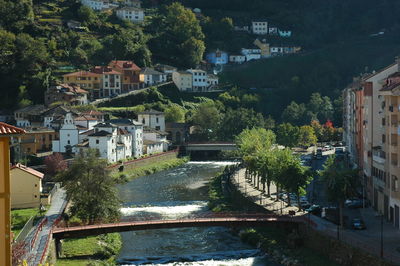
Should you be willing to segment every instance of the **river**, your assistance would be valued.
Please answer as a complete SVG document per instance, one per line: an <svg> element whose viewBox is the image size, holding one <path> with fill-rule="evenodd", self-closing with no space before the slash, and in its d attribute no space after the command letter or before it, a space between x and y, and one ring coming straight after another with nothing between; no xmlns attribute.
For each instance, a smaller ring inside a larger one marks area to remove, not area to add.
<svg viewBox="0 0 400 266"><path fill-rule="evenodd" d="M239 238L231 233L229 228L217 227L204 228L186 228L151 230L127 232L122 233L123 246L118 258L119 263L125 265L140 265L144 264L155 265L245 265L261 266L266 265L274 265L258 250L241 242ZM227 162L189 162L179 167L147 176L135 179L119 187L119 194L124 204L121 212L126 220L130 216L137 217L182 218L186 216L209 211L207 207L208 191L208 182L224 167L231 163Z"/></svg>

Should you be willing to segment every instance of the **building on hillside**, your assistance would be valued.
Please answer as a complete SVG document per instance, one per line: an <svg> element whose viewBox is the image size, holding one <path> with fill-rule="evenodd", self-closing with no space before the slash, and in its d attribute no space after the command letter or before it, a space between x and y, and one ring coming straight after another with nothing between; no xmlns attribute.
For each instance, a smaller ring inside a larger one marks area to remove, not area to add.
<svg viewBox="0 0 400 266"><path fill-rule="evenodd" d="M45 109L46 108L42 105L32 105L19 109L14 112L14 118L18 127L39 127L42 125L43 121L42 117L42 113Z"/></svg>
<svg viewBox="0 0 400 266"><path fill-rule="evenodd" d="M47 89L44 96L45 100L45 106L49 106L54 103L59 103L63 102L72 105L81 105L88 104L88 91L81 89L78 85L60 84L58 85L52 86Z"/></svg>
<svg viewBox="0 0 400 266"><path fill-rule="evenodd" d="M167 76L166 74L155 70L151 68L147 68L147 67L143 69L142 68L140 75L140 81L146 85L147 86L155 85L158 84L163 83L167 81Z"/></svg>
<svg viewBox="0 0 400 266"><path fill-rule="evenodd" d="M114 60L109 63L109 67L121 73L122 73L122 93L125 93L130 91L135 90L140 88L140 74L141 68L138 67L133 61L119 60Z"/></svg>
<svg viewBox="0 0 400 266"><path fill-rule="evenodd" d="M230 55L229 58L229 62L234 63L242 64L242 63L246 62L246 56L244 55Z"/></svg>
<svg viewBox="0 0 400 266"><path fill-rule="evenodd" d="M11 201L11 208L35 208L39 207L41 202L40 198L42 190L42 181L44 174L29 167L19 164L18 164L10 168Z"/></svg>
<svg viewBox="0 0 400 266"><path fill-rule="evenodd" d="M101 158L106 159L108 162L113 163L126 159L132 158L132 136L127 130L121 129L117 126L107 122L108 123L103 123L97 124L91 132L91 133L87 135L87 139L83 139L82 142L77 145L77 149L80 150L89 148L98 150Z"/></svg>
<svg viewBox="0 0 400 266"><path fill-rule="evenodd" d="M140 8L141 8L141 0L125 0L124 4L127 6L131 7Z"/></svg>
<svg viewBox="0 0 400 266"><path fill-rule="evenodd" d="M55 129L57 131L60 129L64 122L64 117L65 119L66 114L71 113L73 117L77 117L79 114L78 112L74 110L67 106L59 105L46 109L41 115L43 119L43 126L49 128Z"/></svg>
<svg viewBox="0 0 400 266"><path fill-rule="evenodd" d="M48 155L48 152L52 152L52 141L58 138L58 133L54 130L49 128L41 127L25 127L26 132L25 134L17 137L12 137L12 145L14 148L15 155L14 153L15 158L20 159L26 158L25 156L29 155L33 155L39 157L42 155Z"/></svg>
<svg viewBox="0 0 400 266"><path fill-rule="evenodd" d="M190 72L186 71L174 71L172 75L172 79L174 83L180 91L187 92L191 92L193 89L193 82L192 75Z"/></svg>
<svg viewBox="0 0 400 266"><path fill-rule="evenodd" d="M142 157L143 153L143 125L140 123L134 120L128 119L113 119L109 121L110 123L116 125L120 129L122 129L128 131L132 136L132 156L136 158Z"/></svg>
<svg viewBox="0 0 400 266"><path fill-rule="evenodd" d="M234 27L234 31L239 31L250 32L250 30L249 26L245 25L244 26L236 25Z"/></svg>
<svg viewBox="0 0 400 266"><path fill-rule="evenodd" d="M252 21L252 32L253 34L262 35L267 35L269 31L268 30L268 22L263 20L258 20L256 21Z"/></svg>
<svg viewBox="0 0 400 266"><path fill-rule="evenodd" d="M123 7L116 9L116 16L121 19L130 21L131 22L136 23L140 23L144 21L145 14L144 13L143 9L135 7L134 7L127 6Z"/></svg>
<svg viewBox="0 0 400 266"><path fill-rule="evenodd" d="M89 92L88 96L90 100L92 100L100 98L100 89L102 86L102 74L89 71L80 71L76 72L70 73L63 75L63 83L66 84L72 84L76 85Z"/></svg>
<svg viewBox="0 0 400 266"><path fill-rule="evenodd" d="M241 52L244 57L245 55L246 61L257 60L261 59L261 49L255 46L254 48L243 48L242 47Z"/></svg>
<svg viewBox="0 0 400 266"><path fill-rule="evenodd" d="M278 35L279 33L278 28L274 26L269 26L268 30L268 34L271 35Z"/></svg>
<svg viewBox="0 0 400 266"><path fill-rule="evenodd" d="M278 33L279 31L279 36L281 37L288 38L292 36L292 32L288 30L279 30Z"/></svg>
<svg viewBox="0 0 400 266"><path fill-rule="evenodd" d="M160 72L165 73L167 75L167 79L171 79L173 74L173 73L177 71L177 68L173 66L162 64L157 64L154 69Z"/></svg>
<svg viewBox="0 0 400 266"><path fill-rule="evenodd" d="M266 40L259 41L261 40L257 39L256 39L253 44L260 49L261 58L267 58L271 56L270 47L269 43L266 43Z"/></svg>
<svg viewBox="0 0 400 266"><path fill-rule="evenodd" d="M81 115L75 118L74 119L74 123L80 131L86 130L90 130L94 128L94 126L98 124L99 123L104 122L97 118L85 115Z"/></svg>
<svg viewBox="0 0 400 266"><path fill-rule="evenodd" d="M122 83L122 73L111 68L112 67L106 66L97 66L92 69L92 72L96 73L101 75L102 84L101 85L100 96L103 97L110 97L121 94L122 90L121 88L122 86L121 81Z"/></svg>
<svg viewBox="0 0 400 266"><path fill-rule="evenodd" d="M222 64L227 64L229 60L229 57L227 52L221 51L218 49L215 51L211 52L206 55L206 58L207 62L208 62L215 65L217 64L224 65Z"/></svg>
<svg viewBox="0 0 400 266"><path fill-rule="evenodd" d="M163 151L163 144L164 143L150 140L144 140L143 145L143 150L144 154L150 155L158 153L162 153Z"/></svg>
<svg viewBox="0 0 400 266"><path fill-rule="evenodd" d="M53 140L52 146L53 152L70 153L68 154L75 153L76 153L76 146L79 142L79 130L75 123L74 119L71 113L67 113L64 119L63 125L59 131L59 139L57 140Z"/></svg>
<svg viewBox="0 0 400 266"><path fill-rule="evenodd" d="M107 9L108 9L113 6L111 5L109 0L81 0L81 4L90 8L97 11L101 11Z"/></svg>
<svg viewBox="0 0 400 266"><path fill-rule="evenodd" d="M167 139L168 133L163 131L152 129L154 128L144 127L143 134L143 142L145 146L149 144L149 141L153 142L151 144L154 146L150 153L148 147L146 153L147 154L151 154L157 152L164 152L168 151L169 143ZM158 148L156 147L162 148L159 150L154 150L154 148Z"/></svg>
<svg viewBox="0 0 400 266"><path fill-rule="evenodd" d="M154 110L150 110L138 113L138 122L142 124L145 127L151 128L160 131L165 131L165 116L163 112L161 112Z"/></svg>
<svg viewBox="0 0 400 266"><path fill-rule="evenodd" d="M219 80L218 76L217 76L213 74L208 74L208 78L207 80L208 84L208 88L210 91L215 90L219 89L218 88Z"/></svg>
<svg viewBox="0 0 400 266"><path fill-rule="evenodd" d="M186 71L192 74L192 83L193 91L196 92L202 92L207 91L208 85L208 76L206 71L199 69L189 69Z"/></svg>

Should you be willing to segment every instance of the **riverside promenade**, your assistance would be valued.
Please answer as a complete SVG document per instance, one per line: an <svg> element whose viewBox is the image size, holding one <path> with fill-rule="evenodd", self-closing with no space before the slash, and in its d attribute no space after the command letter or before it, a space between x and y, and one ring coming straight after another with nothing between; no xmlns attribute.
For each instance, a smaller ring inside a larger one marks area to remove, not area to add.
<svg viewBox="0 0 400 266"><path fill-rule="evenodd" d="M396 229L388 222L383 222L382 232L380 219L371 208L367 208L360 210L361 216L364 220L367 226L367 230L363 230L341 229L336 225L322 218L303 211L299 212L297 206L287 206L287 203L277 198L277 191L276 186L272 183L270 191L271 197L259 189L255 186L250 181L245 179L245 170L243 167L231 177L231 182L244 197L258 205L275 214L287 215L291 211L295 211L294 215L303 217L306 222L309 222L311 228L320 233L333 239L336 239L353 247L357 248L377 257L382 257L386 261L395 265L400 265L400 231Z"/></svg>

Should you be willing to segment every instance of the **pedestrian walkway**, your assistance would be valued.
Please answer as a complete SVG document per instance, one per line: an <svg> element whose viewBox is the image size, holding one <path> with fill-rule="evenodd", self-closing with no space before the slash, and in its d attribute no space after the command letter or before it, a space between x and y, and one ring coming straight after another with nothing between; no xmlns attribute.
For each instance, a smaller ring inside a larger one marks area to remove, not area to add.
<svg viewBox="0 0 400 266"><path fill-rule="evenodd" d="M44 261L42 261L46 255L47 250L49 242L51 239L51 231L53 226L64 210L67 203L65 189L60 188L53 194L51 205L49 209L46 213L43 222L39 223L35 226L25 239L26 243L33 243L33 246L28 245L29 250L26 258L30 266L31 265L38 265Z"/></svg>
<svg viewBox="0 0 400 266"><path fill-rule="evenodd" d="M245 169L241 169L232 176L231 181L237 188L247 199L251 200L256 204L263 207L267 210L278 214L287 215L291 211L296 211L295 215L304 217L306 221L310 221L313 229L333 238L338 238L342 241L350 245L363 250L378 257L381 255L381 217L377 215L372 208L360 209L360 214L367 226L367 230L361 230L341 229L336 225L315 215L311 215L305 212L298 212L298 208L294 206L287 206L287 203L276 198L276 185L271 184L271 199L265 193L256 188L250 181L245 179ZM384 222L382 231L383 241L383 255L384 259L396 265L400 265L400 231L396 229L388 222Z"/></svg>

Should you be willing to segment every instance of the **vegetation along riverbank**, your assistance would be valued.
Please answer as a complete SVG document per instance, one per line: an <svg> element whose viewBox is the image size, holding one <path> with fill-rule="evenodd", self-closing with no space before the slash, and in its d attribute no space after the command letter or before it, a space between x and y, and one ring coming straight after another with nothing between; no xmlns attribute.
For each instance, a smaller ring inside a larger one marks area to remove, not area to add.
<svg viewBox="0 0 400 266"><path fill-rule="evenodd" d="M242 241L260 249L271 256L271 259L284 265L305 265L314 266L321 265L332 266L337 264L333 263L325 256L304 246L298 245L302 241L295 241L300 240L298 234L289 232L283 228L270 226L272 227L256 228L247 228L237 231ZM208 205L211 210L215 212L220 212L239 211L243 207L232 201L230 196L226 193L224 193L224 188L222 187L224 176L229 172L227 170L219 174L209 183L209 200Z"/></svg>

